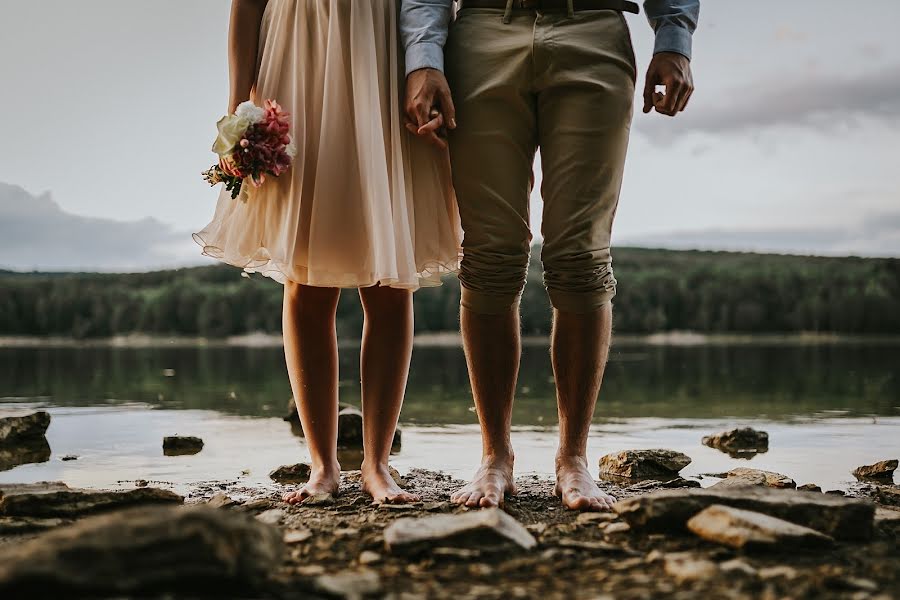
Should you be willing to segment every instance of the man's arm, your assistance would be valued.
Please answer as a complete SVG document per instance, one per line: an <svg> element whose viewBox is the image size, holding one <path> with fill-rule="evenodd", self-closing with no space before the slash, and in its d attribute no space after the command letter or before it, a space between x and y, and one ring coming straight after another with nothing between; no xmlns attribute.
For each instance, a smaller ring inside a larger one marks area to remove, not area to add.
<svg viewBox="0 0 900 600"><path fill-rule="evenodd" d="M446 41L452 12L452 0L401 0L400 23L400 34L405 51L407 82L405 108L407 115L407 129L442 147L446 145L439 133L445 125L455 129L455 112L449 88L444 75L444 45Z"/></svg>
<svg viewBox="0 0 900 600"><path fill-rule="evenodd" d="M673 116L684 109L693 91L693 82L690 64L692 52L692 35L696 29L699 18L700 0L645 0L644 5L646 15L656 34L654 56L648 69L644 92L644 112L648 113L654 108L662 114ZM662 94L655 91L657 85L665 86L666 93Z"/></svg>
<svg viewBox="0 0 900 600"><path fill-rule="evenodd" d="M442 71L444 66L443 49L447 36L451 16L452 0L401 0L400 32L406 55L406 74L408 75L417 69L430 68Z"/></svg>

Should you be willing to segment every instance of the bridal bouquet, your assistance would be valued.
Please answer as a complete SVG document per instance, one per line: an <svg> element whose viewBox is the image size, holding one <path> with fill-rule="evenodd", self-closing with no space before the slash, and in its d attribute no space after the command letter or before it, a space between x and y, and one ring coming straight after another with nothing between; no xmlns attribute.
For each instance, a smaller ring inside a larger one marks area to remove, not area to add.
<svg viewBox="0 0 900 600"><path fill-rule="evenodd" d="M203 177L212 187L223 182L233 199L239 197L245 202L250 194L244 185L248 180L256 189L264 183L267 175L278 177L287 170L296 154L296 147L290 134L289 116L274 100L266 100L264 107L259 107L249 101L240 104L233 115L224 116L217 124L219 134L212 148L219 157L219 163L203 173Z"/></svg>

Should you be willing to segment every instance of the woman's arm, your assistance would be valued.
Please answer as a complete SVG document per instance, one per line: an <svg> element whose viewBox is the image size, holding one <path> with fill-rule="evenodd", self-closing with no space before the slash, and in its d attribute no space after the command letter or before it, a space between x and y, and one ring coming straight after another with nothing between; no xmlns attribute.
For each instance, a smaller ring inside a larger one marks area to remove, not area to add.
<svg viewBox="0 0 900 600"><path fill-rule="evenodd" d="M262 19L268 0L233 0L230 23L229 40L230 91L228 113L233 113L238 104L249 99L252 90L256 83L259 41Z"/></svg>

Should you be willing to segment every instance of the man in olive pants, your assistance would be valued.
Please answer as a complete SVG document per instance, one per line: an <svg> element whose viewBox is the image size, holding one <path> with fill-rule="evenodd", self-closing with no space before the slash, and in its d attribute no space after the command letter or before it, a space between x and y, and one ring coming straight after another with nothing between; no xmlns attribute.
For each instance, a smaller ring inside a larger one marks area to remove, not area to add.
<svg viewBox="0 0 900 600"><path fill-rule="evenodd" d="M614 499L601 491L589 473L586 451L587 438L608 355L616 281L611 267L610 236L620 190L632 117L636 67L629 31L622 12L638 12L638 5L624 0L460 0L453 23L451 0L401 0L401 30L406 51L408 129L442 145L447 130L456 190L464 229L461 324L473 393L482 430L483 462L473 481L451 497L454 502L472 507L496 506L515 491L510 422L520 358L519 301L526 279L530 248L529 205L534 155L540 147L543 173L543 262L545 283L554 311L551 356L557 389L560 439L556 460L556 492L569 509L608 510ZM690 65L691 39L699 14L699 0L646 0L644 8L656 32L655 53L645 81L644 110L673 116L685 108L693 90ZM656 92L657 85L665 86L665 94Z"/></svg>

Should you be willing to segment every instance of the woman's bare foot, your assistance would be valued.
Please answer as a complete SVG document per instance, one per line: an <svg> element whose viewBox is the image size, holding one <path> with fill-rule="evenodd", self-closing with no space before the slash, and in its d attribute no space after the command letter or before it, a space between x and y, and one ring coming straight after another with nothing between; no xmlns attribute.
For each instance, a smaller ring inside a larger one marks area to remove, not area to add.
<svg viewBox="0 0 900 600"><path fill-rule="evenodd" d="M297 504L310 497L326 494L337 495L340 481L340 467L328 468L313 469L309 481L298 490L284 494L282 500L289 504Z"/></svg>
<svg viewBox="0 0 900 600"><path fill-rule="evenodd" d="M361 487L363 491L371 496L375 502L391 504L406 504L420 501L420 497L403 490L392 477L387 464L378 464L371 467L364 463L361 470Z"/></svg>
<svg viewBox="0 0 900 600"><path fill-rule="evenodd" d="M569 509L588 512L611 511L615 498L601 491L590 474L585 458L578 456L558 456L556 460L556 473L557 481L555 491L556 495L561 498L564 505Z"/></svg>
<svg viewBox="0 0 900 600"><path fill-rule="evenodd" d="M471 483L451 495L451 502L458 505L488 508L502 505L507 495L516 495L516 489L513 473L513 457L504 458L486 457Z"/></svg>

